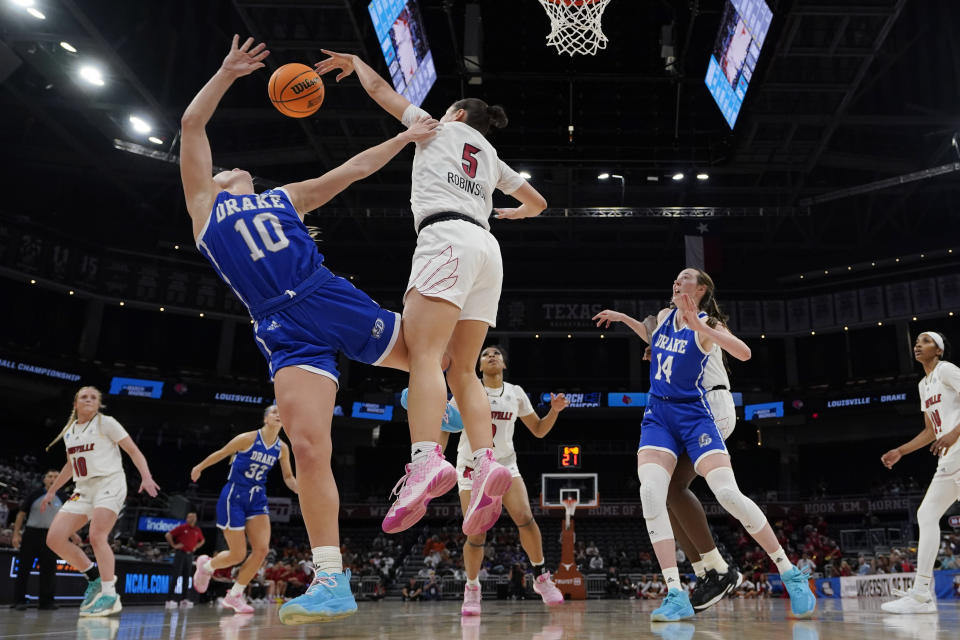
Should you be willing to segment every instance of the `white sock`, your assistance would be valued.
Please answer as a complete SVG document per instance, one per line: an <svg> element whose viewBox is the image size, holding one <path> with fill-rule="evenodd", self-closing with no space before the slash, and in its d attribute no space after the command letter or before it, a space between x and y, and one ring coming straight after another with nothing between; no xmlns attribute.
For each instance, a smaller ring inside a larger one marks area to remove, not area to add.
<svg viewBox="0 0 960 640"><path fill-rule="evenodd" d="M426 441L412 442L411 449L411 462L415 463L425 458L429 455L434 452L439 443L436 442Z"/></svg>
<svg viewBox="0 0 960 640"><path fill-rule="evenodd" d="M208 573L213 573L214 571L211 564L211 559L208 559L201 564L201 570Z"/></svg>
<svg viewBox="0 0 960 640"><path fill-rule="evenodd" d="M780 574L782 574L794 568L794 565L790 562L782 548L783 547L778 547L776 551L768 554L773 561L775 563Z"/></svg>
<svg viewBox="0 0 960 640"><path fill-rule="evenodd" d="M101 594L109 596L116 596L115 584L116 586L116 577L114 579L110 581L102 580L101 585Z"/></svg>
<svg viewBox="0 0 960 640"><path fill-rule="evenodd" d="M681 585L679 575L679 571L677 567L667 568L662 570L662 574L666 583L668 590L676 589L680 589Z"/></svg>
<svg viewBox="0 0 960 640"><path fill-rule="evenodd" d="M317 571L330 574L337 573L343 573L342 559L339 547L331 546L320 546L312 548L313 560Z"/></svg>
<svg viewBox="0 0 960 640"><path fill-rule="evenodd" d="M728 572L728 565L715 547L712 550L702 555L702 561L706 570L712 569L721 574Z"/></svg>
<svg viewBox="0 0 960 640"><path fill-rule="evenodd" d="M244 591L247 585L243 585L237 582L235 582L232 586L229 593L233 596L240 596Z"/></svg>
<svg viewBox="0 0 960 640"><path fill-rule="evenodd" d="M476 578L470 579L468 578L466 582L467 587L468 586L474 587L478 587L480 586L480 582L478 577Z"/></svg>
<svg viewBox="0 0 960 640"><path fill-rule="evenodd" d="M475 465L479 465L481 460L486 456L486 452L490 451L493 455L493 448L481 448L483 449L478 449L473 452L473 458Z"/></svg>
<svg viewBox="0 0 960 640"><path fill-rule="evenodd" d="M913 587L913 591L925 594L929 594L932 577L928 576L924 576L919 573L917 573Z"/></svg>
<svg viewBox="0 0 960 640"><path fill-rule="evenodd" d="M691 562L695 575L699 578L703 578L706 573L706 568L703 560L699 560Z"/></svg>

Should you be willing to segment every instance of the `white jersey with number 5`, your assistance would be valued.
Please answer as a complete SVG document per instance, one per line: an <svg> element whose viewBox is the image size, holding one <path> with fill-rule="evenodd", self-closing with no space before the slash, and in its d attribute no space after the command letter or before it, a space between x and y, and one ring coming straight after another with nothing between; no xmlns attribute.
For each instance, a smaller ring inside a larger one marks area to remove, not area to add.
<svg viewBox="0 0 960 640"><path fill-rule="evenodd" d="M919 381L919 392L921 404L921 410L925 412L933 425L934 431L937 438L953 430L960 422L960 368L950 362L940 361L931 373ZM960 442L952 447L941 457L941 461L948 459L953 460L960 458Z"/></svg>
<svg viewBox="0 0 960 640"><path fill-rule="evenodd" d="M534 413L533 407L527 395L519 385L504 382L502 388L494 389L484 387L490 403L493 434L493 449L498 462L506 466L516 463L516 454L513 442L516 418ZM474 450L464 429L460 434L458 449L458 466L472 467ZM455 400L451 400L451 405L456 406Z"/></svg>
<svg viewBox="0 0 960 640"><path fill-rule="evenodd" d="M492 192L496 187L508 195L523 185L524 179L498 157L497 151L480 131L462 122L445 122L435 138L416 146L412 172L411 205L416 228L427 215L443 212L453 212L468 215L489 231L488 219L492 210ZM412 104L403 112L402 123L408 127L420 119L431 115Z"/></svg>
<svg viewBox="0 0 960 640"><path fill-rule="evenodd" d="M119 422L112 417L99 413L87 423L74 422L63 435L67 453L72 469L74 482L79 485L86 480L123 472L122 460L118 442L129 435Z"/></svg>

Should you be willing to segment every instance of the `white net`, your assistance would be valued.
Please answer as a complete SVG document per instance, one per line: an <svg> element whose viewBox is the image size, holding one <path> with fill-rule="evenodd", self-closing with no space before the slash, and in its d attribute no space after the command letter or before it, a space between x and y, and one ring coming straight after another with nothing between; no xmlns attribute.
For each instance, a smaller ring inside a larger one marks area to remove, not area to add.
<svg viewBox="0 0 960 640"><path fill-rule="evenodd" d="M602 15L610 0L538 0L546 11L551 23L551 30L546 39L548 45L556 47L559 53L590 55L594 55L598 50L606 47L608 40L602 31L601 19Z"/></svg>

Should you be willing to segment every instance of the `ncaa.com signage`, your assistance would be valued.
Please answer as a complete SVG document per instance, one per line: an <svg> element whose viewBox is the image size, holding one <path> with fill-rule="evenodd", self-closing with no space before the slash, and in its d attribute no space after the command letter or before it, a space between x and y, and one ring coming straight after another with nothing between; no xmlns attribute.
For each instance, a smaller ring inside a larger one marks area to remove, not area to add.
<svg viewBox="0 0 960 640"><path fill-rule="evenodd" d="M841 577L841 597L848 598L871 597L880 597L889 598L893 596L893 589L907 591L913 584L916 573L896 573L894 574L881 574L865 576L857 576Z"/></svg>

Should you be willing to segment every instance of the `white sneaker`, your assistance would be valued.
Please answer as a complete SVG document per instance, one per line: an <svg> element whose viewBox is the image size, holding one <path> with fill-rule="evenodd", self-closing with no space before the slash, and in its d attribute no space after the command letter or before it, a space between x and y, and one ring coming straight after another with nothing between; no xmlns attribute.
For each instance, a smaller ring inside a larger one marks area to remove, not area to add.
<svg viewBox="0 0 960 640"><path fill-rule="evenodd" d="M889 613L904 614L916 614L937 613L937 604L929 592L923 593L911 589L905 592L897 590L893 591L894 595L901 596L896 600L881 604L881 609Z"/></svg>
<svg viewBox="0 0 960 640"><path fill-rule="evenodd" d="M178 605L177 601L173 600L167 600L164 605L166 609L177 609L179 605Z"/></svg>
<svg viewBox="0 0 960 640"><path fill-rule="evenodd" d="M184 608L188 609L194 607L194 603L187 599L183 599L179 604L180 608Z"/></svg>

